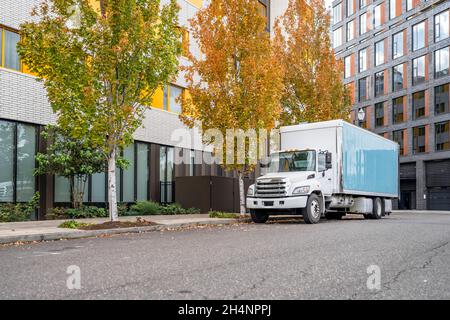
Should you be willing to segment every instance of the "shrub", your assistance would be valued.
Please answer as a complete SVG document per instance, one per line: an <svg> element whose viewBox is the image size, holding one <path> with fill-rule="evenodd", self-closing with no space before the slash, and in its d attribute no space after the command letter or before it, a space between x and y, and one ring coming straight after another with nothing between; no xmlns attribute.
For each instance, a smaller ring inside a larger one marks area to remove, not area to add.
<svg viewBox="0 0 450 320"><path fill-rule="evenodd" d="M78 229L82 227L90 226L91 224L86 223L82 223L74 220L69 220L71 221L66 221L62 223L58 226L59 228L74 229Z"/></svg>
<svg viewBox="0 0 450 320"><path fill-rule="evenodd" d="M10 203L0 204L0 222L14 222L29 221L31 218L31 216L39 206L39 202L40 196L39 192L36 192L32 198L28 203Z"/></svg>
<svg viewBox="0 0 450 320"><path fill-rule="evenodd" d="M192 214L196 214L200 213L200 210L195 208L183 209L179 204L175 203L171 204L167 205L161 206L161 214L164 215L177 215Z"/></svg>
<svg viewBox="0 0 450 320"><path fill-rule="evenodd" d="M104 208L100 208L93 206L82 206L84 207L73 209L67 209L67 216L71 219L95 218L101 218L106 217L108 216L106 211Z"/></svg>
<svg viewBox="0 0 450 320"><path fill-rule="evenodd" d="M160 213L161 211L161 207L158 203L151 201L140 201L130 207L130 211L126 214L129 215L155 215Z"/></svg>
<svg viewBox="0 0 450 320"><path fill-rule="evenodd" d="M212 218L220 218L231 219L235 219L239 218L239 215L234 213L221 212L217 211L210 211L209 213L209 217Z"/></svg>

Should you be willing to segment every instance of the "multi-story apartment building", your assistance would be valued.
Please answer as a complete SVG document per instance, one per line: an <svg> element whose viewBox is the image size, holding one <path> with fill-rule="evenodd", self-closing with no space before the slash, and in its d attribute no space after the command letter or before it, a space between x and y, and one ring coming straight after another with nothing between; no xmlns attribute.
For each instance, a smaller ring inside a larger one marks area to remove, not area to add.
<svg viewBox="0 0 450 320"><path fill-rule="evenodd" d="M47 176L34 176L36 152L45 150L45 143L40 134L46 125L55 123L56 118L46 98L46 93L41 82L37 82L35 77L29 73L17 54L16 46L20 38L20 24L33 18L30 15L33 7L41 2L40 0L2 0L0 15L0 202L27 202L37 190L41 195L41 209L36 218L43 218L46 209L70 202L69 184L67 180L61 177ZM181 107L176 98L184 93L186 85L184 76L181 72L176 81L168 84L155 94L152 106L147 112L143 125L134 135L135 142L123 151L123 157L131 163L127 169L117 171L118 187L118 201L123 202L131 202L150 199L164 203L174 202L174 177L200 175L214 175L233 176L233 173L223 172L218 165L208 165L202 157L209 154L207 148L202 145L198 129L190 129L191 142L181 146L171 139L171 135L176 129L185 128L178 116L181 111ZM201 0L178 0L181 10L179 16L180 27L184 29L183 48L199 55L199 49L187 30L188 21L205 3ZM99 205L106 204L106 173L99 173L90 177L85 196L85 202ZM270 11L269 0L259 0L261 13L268 17L268 28L270 28ZM188 160L182 165L174 164L175 153ZM180 56L180 65L188 63L186 58Z"/></svg>
<svg viewBox="0 0 450 320"><path fill-rule="evenodd" d="M400 147L400 191L401 197L397 207L405 209L427 209L450 210L450 117L449 96L450 76L449 72L450 20L450 0L334 0L332 8L332 31L333 45L336 56L344 62L344 82L350 91L353 105L351 118L353 122L399 143Z"/></svg>

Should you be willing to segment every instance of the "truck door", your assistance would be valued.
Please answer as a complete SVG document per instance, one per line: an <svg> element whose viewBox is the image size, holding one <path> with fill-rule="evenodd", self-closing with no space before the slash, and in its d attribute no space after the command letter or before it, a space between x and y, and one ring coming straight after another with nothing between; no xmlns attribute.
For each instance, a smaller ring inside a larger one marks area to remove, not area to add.
<svg viewBox="0 0 450 320"><path fill-rule="evenodd" d="M332 193L332 169L327 169L326 164L326 152L321 152L319 153L318 154L318 173L317 180L320 182L322 191L325 196L330 196Z"/></svg>

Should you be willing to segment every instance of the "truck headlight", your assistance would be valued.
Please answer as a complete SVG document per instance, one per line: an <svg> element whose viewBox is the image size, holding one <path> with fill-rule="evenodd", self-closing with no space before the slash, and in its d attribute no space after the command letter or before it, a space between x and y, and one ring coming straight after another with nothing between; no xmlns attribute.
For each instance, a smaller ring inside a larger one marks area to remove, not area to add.
<svg viewBox="0 0 450 320"><path fill-rule="evenodd" d="M254 192L255 190L254 185L251 185L248 189L247 196L254 196Z"/></svg>
<svg viewBox="0 0 450 320"><path fill-rule="evenodd" d="M310 190L310 186L299 186L301 187L296 187L293 192L292 194L295 195L304 194L308 194Z"/></svg>

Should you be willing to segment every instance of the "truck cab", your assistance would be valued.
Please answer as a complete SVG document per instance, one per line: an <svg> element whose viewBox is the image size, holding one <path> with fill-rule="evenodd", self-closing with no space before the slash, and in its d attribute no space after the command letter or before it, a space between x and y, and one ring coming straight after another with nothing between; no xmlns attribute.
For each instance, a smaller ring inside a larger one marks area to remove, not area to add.
<svg viewBox="0 0 450 320"><path fill-rule="evenodd" d="M326 150L314 149L310 149L298 150L295 149L276 152L271 155L265 166L268 173L257 179L255 184L251 185L248 190L247 197L247 206L250 211L255 222L265 222L270 214L297 214L304 215L305 219L312 223L319 220L324 213L325 203L326 197L331 197L333 181L332 172L332 154ZM305 215L305 210L311 213Z"/></svg>

